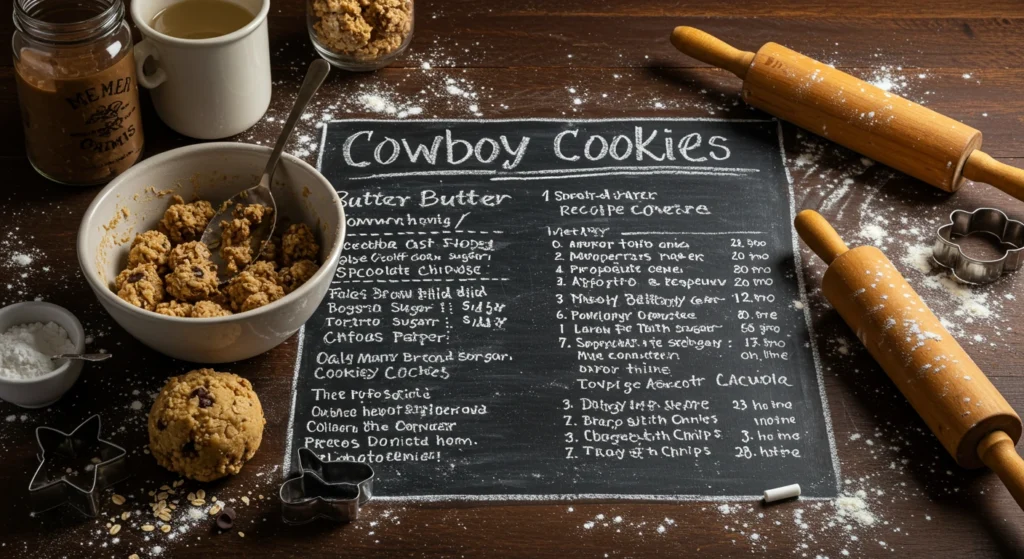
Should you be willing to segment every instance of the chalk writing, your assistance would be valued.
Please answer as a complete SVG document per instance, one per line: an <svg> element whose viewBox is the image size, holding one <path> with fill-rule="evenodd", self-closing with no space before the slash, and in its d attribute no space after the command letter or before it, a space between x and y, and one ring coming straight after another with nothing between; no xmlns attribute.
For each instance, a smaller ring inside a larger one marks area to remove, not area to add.
<svg viewBox="0 0 1024 559"><path fill-rule="evenodd" d="M324 133L321 168L338 188L347 213L348 237L326 299L303 331L292 414L292 446L306 446L327 458L366 461L379 468L377 495L398 497L547 498L578 496L657 498L757 495L765 488L800 482L807 496L834 497L838 482L828 425L795 268L790 193L774 121L628 120L624 121L331 122Z"/></svg>

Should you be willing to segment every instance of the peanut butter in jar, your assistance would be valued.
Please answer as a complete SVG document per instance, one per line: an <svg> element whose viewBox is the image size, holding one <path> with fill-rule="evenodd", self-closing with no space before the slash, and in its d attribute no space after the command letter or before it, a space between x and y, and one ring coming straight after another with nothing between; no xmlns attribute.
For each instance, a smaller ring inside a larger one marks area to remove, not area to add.
<svg viewBox="0 0 1024 559"><path fill-rule="evenodd" d="M124 17L122 0L87 0L71 3L60 0L15 0L15 20L17 28L13 41L16 79L29 160L38 172L56 182L74 185L89 185L107 182L133 165L142 154L143 136L131 36Z"/></svg>

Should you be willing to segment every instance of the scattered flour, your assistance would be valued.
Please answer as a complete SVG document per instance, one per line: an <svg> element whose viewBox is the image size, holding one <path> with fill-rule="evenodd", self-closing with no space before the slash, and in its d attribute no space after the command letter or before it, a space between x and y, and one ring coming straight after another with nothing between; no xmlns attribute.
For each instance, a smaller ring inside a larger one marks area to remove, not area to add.
<svg viewBox="0 0 1024 559"><path fill-rule="evenodd" d="M871 526L875 524L877 520L868 508L868 504L865 500L867 493L862 490L858 490L852 495L845 495L838 498L834 502L837 518L844 521L851 520L862 526Z"/></svg>
<svg viewBox="0 0 1024 559"><path fill-rule="evenodd" d="M923 274L930 274L933 268L933 262L932 258L933 250L931 245L914 244L907 247L906 254L899 260L904 264L917 271Z"/></svg>
<svg viewBox="0 0 1024 559"><path fill-rule="evenodd" d="M864 226L858 234L859 236L868 240L877 247L885 244L888 237L887 231L880 225L875 223L876 224L869 224Z"/></svg>
<svg viewBox="0 0 1024 559"><path fill-rule="evenodd" d="M994 316L994 307L997 303L990 301L989 293L982 288L973 288L959 282L947 272L939 275L935 275L924 278L923 285L927 288L944 292L955 304L952 315L972 323L976 319L986 319Z"/></svg>
<svg viewBox="0 0 1024 559"><path fill-rule="evenodd" d="M11 255L11 262L19 266L27 266L31 265L34 260L32 256L25 253L17 252Z"/></svg>
<svg viewBox="0 0 1024 559"><path fill-rule="evenodd" d="M867 78L868 82L884 91L894 93L899 93L907 87L908 83L907 78L898 72L902 72L902 67L882 66L873 71Z"/></svg>

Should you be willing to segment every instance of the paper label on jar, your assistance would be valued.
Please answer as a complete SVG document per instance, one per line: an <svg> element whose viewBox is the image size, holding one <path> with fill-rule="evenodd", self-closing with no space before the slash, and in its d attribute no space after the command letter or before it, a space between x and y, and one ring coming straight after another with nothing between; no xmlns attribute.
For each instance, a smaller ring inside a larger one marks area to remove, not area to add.
<svg viewBox="0 0 1024 559"><path fill-rule="evenodd" d="M61 60L56 72L69 76L55 78L50 70L45 77L34 71L31 54L24 51L16 73L29 158L39 171L53 180L74 184L93 184L109 180L131 166L141 154L143 138L133 55L130 51L113 65L98 71L89 71L90 59Z"/></svg>

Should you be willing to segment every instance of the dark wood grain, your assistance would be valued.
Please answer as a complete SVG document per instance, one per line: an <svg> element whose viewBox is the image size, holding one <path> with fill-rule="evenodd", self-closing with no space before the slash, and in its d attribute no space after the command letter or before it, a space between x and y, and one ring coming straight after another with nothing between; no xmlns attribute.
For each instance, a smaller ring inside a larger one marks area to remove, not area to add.
<svg viewBox="0 0 1024 559"><path fill-rule="evenodd" d="M176 479L145 454L145 416L151 397L167 377L192 367L151 352L123 332L102 310L79 274L74 244L80 216L98 190L61 187L41 179L26 161L10 61L0 60L0 160L0 261L21 244L41 254L28 272L0 264L0 305L38 297L73 309L94 338L93 347L117 354L107 365L90 366L70 394L49 409L29 411L0 402L0 480L1 556L148 556L158 544L169 557L319 556L432 557L651 557L840 556L844 548L853 556L1024 556L1022 514L991 473L960 471L819 294L823 265L803 250L804 270L843 476L851 490L866 488L878 525L853 531L861 540L827 526L831 503L787 503L768 509L748 502L740 512L722 515L714 503L370 504L361 522L339 528L322 525L291 529L280 523L275 495L280 479L296 342L294 338L262 357L222 367L252 379L269 419L262 448L238 477L205 487L223 499L251 496L251 507L235 502L244 536L211 533L206 522L171 542L160 534L145 542L137 527L123 530L116 545L106 534L105 520L82 521L67 513L29 517L26 487L36 465L33 429L40 424L70 428L93 413L100 413L112 440L131 449L132 478L117 488L141 510L148 491ZM424 117L469 117L465 105L418 93L449 78L469 80L480 93L477 104L485 117L749 116L755 113L738 102L739 80L677 54L666 39L674 24L697 25L747 50L772 39L871 79L886 73L907 79L900 93L984 131L986 151L1010 163L1024 164L1022 35L1024 3L1006 0L999 2L927 1L666 2L536 0L527 2L417 1L417 35L407 56L392 68L365 75L333 74L318 99L318 111L336 103L335 117L375 117L350 101L362 91L381 89L424 105ZM925 276L901 260L912 245L924 244L951 209L991 205L1024 217L1024 204L984 185L969 185L952 197L877 165L863 168L859 156L786 126L785 139L799 207L819 208L852 244L866 243L865 226L881 224L883 247L940 315L955 325L967 350L1014 406L1024 410L1023 301L1011 298L1024 281L1013 275L986 289L994 317L970 317L948 291L927 286ZM270 25L275 88L270 116L282 117L313 54L306 33L302 1L274 0ZM168 130L146 104L147 155L193 142ZM263 122L237 140L268 143L276 134L276 125ZM1 18L0 38L7 43L13 30L9 19ZM805 531L793 520L797 508L810 526ZM104 503L106 515L123 509ZM587 529L598 514L606 519Z"/></svg>

